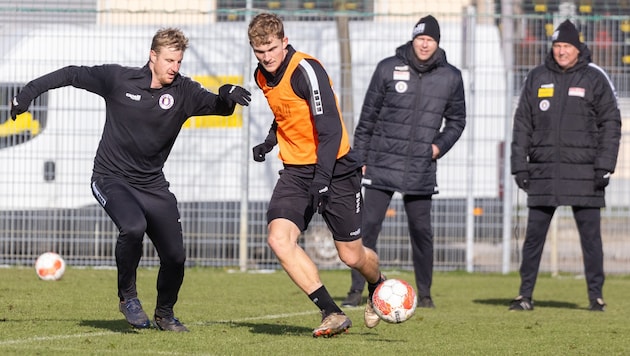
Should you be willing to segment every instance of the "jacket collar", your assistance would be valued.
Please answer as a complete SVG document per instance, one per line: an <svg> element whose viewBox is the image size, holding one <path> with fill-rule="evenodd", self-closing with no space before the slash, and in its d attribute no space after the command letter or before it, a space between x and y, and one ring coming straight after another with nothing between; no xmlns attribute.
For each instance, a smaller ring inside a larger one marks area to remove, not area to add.
<svg viewBox="0 0 630 356"><path fill-rule="evenodd" d="M442 48L438 47L435 53L426 61L420 61L415 54L413 48L412 41L408 41L408 42L400 46L396 50L396 57L400 58L405 64L407 64L416 71L420 73L426 73L431 71L438 67L447 63L446 54Z"/></svg>
<svg viewBox="0 0 630 356"><path fill-rule="evenodd" d="M163 86L162 88L158 89L151 88L152 76L152 72L149 66L148 60L147 62L138 72L135 78L142 80L143 85L146 89L151 90L160 90L164 88L172 87L178 85L181 79L181 75L178 71L173 81L170 85Z"/></svg>
<svg viewBox="0 0 630 356"><path fill-rule="evenodd" d="M592 61L591 56L591 52L585 44L581 44L579 49L578 60L576 64L572 67L566 70L564 70L558 65L553 56L553 49L550 49L545 59L544 63L547 68L552 71L560 73L565 72L570 73L578 70L584 67L589 65Z"/></svg>
<svg viewBox="0 0 630 356"><path fill-rule="evenodd" d="M293 55L297 52L290 44L287 47L287 54L275 74L266 71L259 63L258 68L265 78L269 86L275 86L279 83L283 76Z"/></svg>

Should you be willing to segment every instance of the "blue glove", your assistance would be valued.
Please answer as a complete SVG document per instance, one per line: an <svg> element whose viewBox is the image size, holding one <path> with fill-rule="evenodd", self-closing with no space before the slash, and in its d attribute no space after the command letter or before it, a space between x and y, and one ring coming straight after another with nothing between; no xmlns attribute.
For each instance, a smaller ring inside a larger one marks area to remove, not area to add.
<svg viewBox="0 0 630 356"><path fill-rule="evenodd" d="M230 103L234 102L239 104L243 106L248 106L251 100L251 93L247 90L239 86L234 85L230 84L226 84L219 88L219 97L223 100Z"/></svg>

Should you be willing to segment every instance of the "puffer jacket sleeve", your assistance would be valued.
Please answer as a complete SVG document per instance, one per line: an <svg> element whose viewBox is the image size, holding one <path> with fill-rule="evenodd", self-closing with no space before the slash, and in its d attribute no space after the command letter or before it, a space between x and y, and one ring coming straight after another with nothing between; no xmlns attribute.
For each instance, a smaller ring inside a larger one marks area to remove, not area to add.
<svg viewBox="0 0 630 356"><path fill-rule="evenodd" d="M593 82L595 86L593 92L598 94L595 98L594 106L596 121L599 133L597 153L594 164L594 168L604 170L612 173L615 169L621 136L621 119L614 88L607 75L602 71L596 71L597 77ZM599 68L597 66L591 65L591 67Z"/></svg>
<svg viewBox="0 0 630 356"><path fill-rule="evenodd" d="M444 156L453 146L457 142L465 127L466 123L466 114L465 97L462 77L461 72L453 67L452 68L454 77L451 83L454 83L452 92L449 96L449 100L447 104L443 115L444 119L444 126L433 142L440 150L439 158Z"/></svg>
<svg viewBox="0 0 630 356"><path fill-rule="evenodd" d="M367 162L369 147L379 115L381 108L383 104L386 92L384 74L386 66L385 61L381 61L377 66L373 74L365 96L358 124L355 130L353 147L356 151L361 161L361 165L365 165Z"/></svg>
<svg viewBox="0 0 630 356"><path fill-rule="evenodd" d="M511 173L515 174L519 172L528 171L528 154L532 139L532 129L530 99L530 95L531 91L529 78L533 77L531 72L526 79L522 89L518 105L514 116L512 141L511 146Z"/></svg>

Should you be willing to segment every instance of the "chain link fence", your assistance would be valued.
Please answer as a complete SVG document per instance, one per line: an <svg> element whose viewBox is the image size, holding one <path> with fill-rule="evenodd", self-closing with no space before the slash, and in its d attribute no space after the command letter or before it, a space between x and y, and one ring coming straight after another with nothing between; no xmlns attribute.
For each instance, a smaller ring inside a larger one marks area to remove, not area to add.
<svg viewBox="0 0 630 356"><path fill-rule="evenodd" d="M287 38L295 48L319 58L329 72L339 96L347 127L354 128L371 75L377 63L411 38L411 30L418 19L430 12L439 19L442 33L440 45L446 51L448 60L463 71L468 111L468 126L458 144L439 162L438 179L440 194L434 196L435 270L504 271L517 269L526 215L525 196L516 190L506 168L506 145L511 138L511 117L524 75L548 52L551 32L567 15L575 18L596 62L607 70L617 87L624 121L624 135L617 170L608 189L608 206L603 212L603 235L607 273L627 273L630 260L630 243L625 239L629 227L630 167L625 132L630 84L628 77L630 20L622 3L602 8L548 2L488 3L476 6L455 0L437 4L420 1L188 1L168 7L152 1L24 1L20 4L0 0L0 44L3 48L0 81L0 264L31 265L39 254L48 251L60 252L70 265L94 266L115 265L113 253L118 230L92 197L89 185L92 163L104 121L104 104L99 97L76 88L59 88L36 98L27 113L14 122L8 119L9 101L29 80L63 66L117 63L128 66L142 66L147 62L151 37L160 26L179 26L191 40L180 71L213 91L226 82L244 85L253 91L252 104L227 118L195 117L185 124L164 171L179 202L189 266L238 267L242 269L275 269L280 267L266 243L266 206L281 166L274 149L263 164L251 161L251 146L263 141L273 117L263 96L251 79L256 64L247 40L247 21L259 9L278 12L285 20ZM552 227L540 270L582 272L580 242L569 209L561 208ZM412 269L406 218L400 197L394 197L377 244L382 266L386 268ZM320 217L316 217L299 242L322 268L342 268L331 239ZM143 266L155 266L159 261L149 239L145 237Z"/></svg>

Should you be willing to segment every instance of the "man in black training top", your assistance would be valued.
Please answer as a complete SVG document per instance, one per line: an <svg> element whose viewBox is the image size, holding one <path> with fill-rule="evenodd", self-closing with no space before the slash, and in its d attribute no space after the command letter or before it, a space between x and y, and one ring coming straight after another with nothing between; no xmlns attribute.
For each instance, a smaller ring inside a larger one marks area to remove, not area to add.
<svg viewBox="0 0 630 356"><path fill-rule="evenodd" d="M93 194L119 229L115 252L118 275L119 308L130 325L136 328L149 328L151 323L138 298L136 286L136 272L142 253L142 242L145 232L152 241L161 260L157 280L157 299L154 318L157 329L181 332L189 330L174 316L173 310L184 276L185 254L180 217L175 196L169 191L169 184L163 173L163 167L184 122L191 116L204 115L231 115L236 104L249 105L250 93L243 88L229 84L221 87L217 95L206 90L198 83L179 74L184 53L188 45L188 40L180 29L167 28L158 30L153 38L147 64L141 68L131 68L113 64L93 66L67 66L29 82L12 101L11 116L15 121L16 116L27 111L32 100L50 89L68 86L84 89L103 97L106 105L106 120L101 139L95 156L91 186Z"/></svg>

